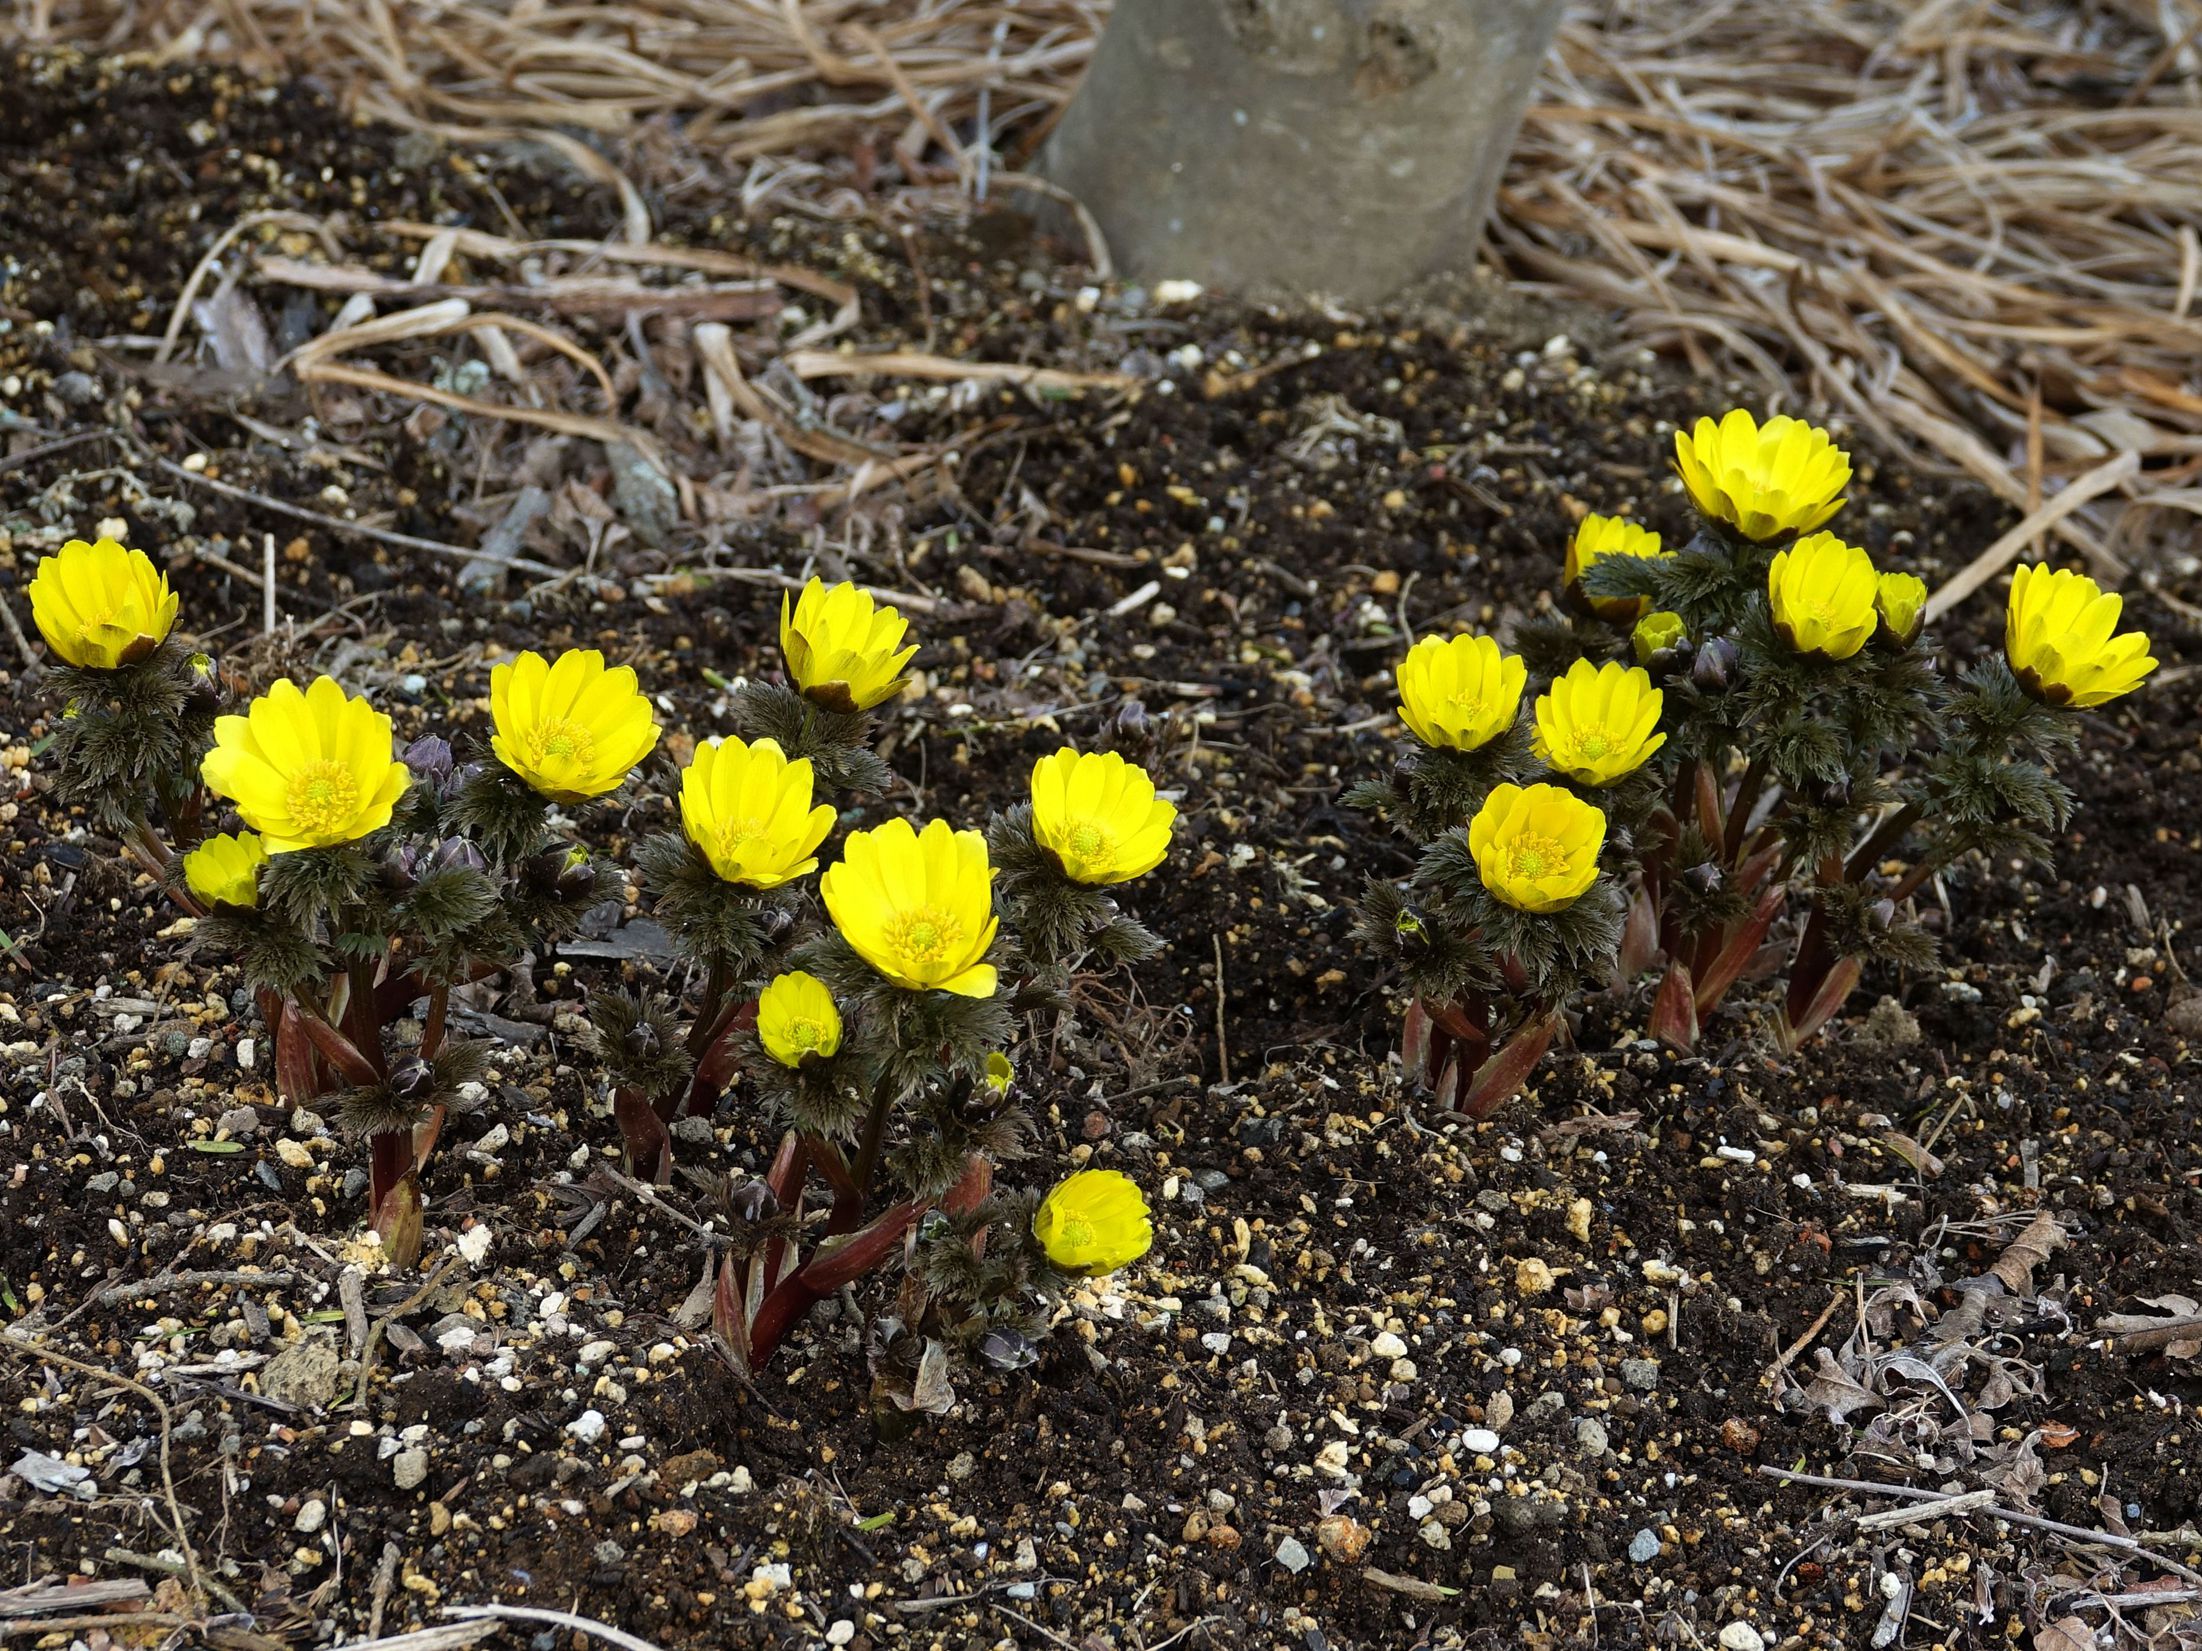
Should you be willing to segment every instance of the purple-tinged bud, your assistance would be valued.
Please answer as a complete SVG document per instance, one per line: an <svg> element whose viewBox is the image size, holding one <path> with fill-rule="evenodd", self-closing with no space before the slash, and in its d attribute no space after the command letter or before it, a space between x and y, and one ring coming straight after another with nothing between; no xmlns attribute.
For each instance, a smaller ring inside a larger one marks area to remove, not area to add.
<svg viewBox="0 0 2202 1651"><path fill-rule="evenodd" d="M1691 669L1691 682L1702 692L1709 694L1725 692L1729 686L1738 657L1738 649L1733 641L1724 637L1713 637L1699 644Z"/></svg>

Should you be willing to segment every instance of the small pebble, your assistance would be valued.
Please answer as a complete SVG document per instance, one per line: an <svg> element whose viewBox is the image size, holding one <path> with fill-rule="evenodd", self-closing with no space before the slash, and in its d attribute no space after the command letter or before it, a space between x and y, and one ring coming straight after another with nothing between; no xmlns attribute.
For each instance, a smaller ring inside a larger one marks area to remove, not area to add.
<svg viewBox="0 0 2202 1651"><path fill-rule="evenodd" d="M601 1438L607 1429L606 1418L597 1410L592 1408L586 1410L566 1427L566 1431L581 1443L590 1444Z"/></svg>
<svg viewBox="0 0 2202 1651"><path fill-rule="evenodd" d="M1764 1651L1765 1642L1762 1635L1751 1625L1742 1621L1728 1623L1720 1632L1718 1637L1720 1645L1727 1651Z"/></svg>
<svg viewBox="0 0 2202 1651"><path fill-rule="evenodd" d="M1659 1556L1662 1544L1657 1534L1648 1528L1643 1528L1636 1533L1627 1550L1629 1560L1636 1564L1647 1564Z"/></svg>
<svg viewBox="0 0 2202 1651"><path fill-rule="evenodd" d="M415 1448L401 1451L391 1459L393 1481L399 1490L411 1490L419 1487L426 1479L429 1463L428 1452Z"/></svg>
<svg viewBox="0 0 2202 1651"><path fill-rule="evenodd" d="M1311 1561L1311 1556L1308 1550L1297 1538L1288 1536L1279 1543L1275 1551L1276 1561L1288 1571L1295 1574L1307 1568Z"/></svg>
<svg viewBox="0 0 2202 1651"><path fill-rule="evenodd" d="M316 1497L305 1502L294 1519L294 1529L301 1534L312 1534L322 1529L326 1522L328 1513L327 1504Z"/></svg>
<svg viewBox="0 0 2202 1651"><path fill-rule="evenodd" d="M1603 1424L1594 1418L1584 1417L1576 1423L1575 1436L1578 1451L1585 1456L1595 1458L1604 1456L1609 1448L1608 1433Z"/></svg>
<svg viewBox="0 0 2202 1651"><path fill-rule="evenodd" d="M1464 1451L1480 1455L1493 1455L1501 1449L1501 1439L1497 1433L1487 1428L1473 1428L1465 1431L1461 1437L1461 1446Z"/></svg>
<svg viewBox="0 0 2202 1651"><path fill-rule="evenodd" d="M1651 1391L1657 1387L1660 1379L1660 1366L1657 1360L1645 1358L1633 1358L1621 1361L1619 1368L1621 1379L1627 1387L1639 1391Z"/></svg>

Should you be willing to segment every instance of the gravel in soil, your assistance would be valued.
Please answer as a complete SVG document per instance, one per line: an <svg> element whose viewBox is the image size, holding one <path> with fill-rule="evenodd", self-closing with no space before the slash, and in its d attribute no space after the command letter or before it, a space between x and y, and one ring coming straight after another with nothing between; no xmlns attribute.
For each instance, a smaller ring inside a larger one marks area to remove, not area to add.
<svg viewBox="0 0 2202 1651"><path fill-rule="evenodd" d="M192 268L222 230L252 211L411 217L595 238L617 206L523 155L447 152L346 120L310 89L56 59L19 61L0 140L0 599L16 602L38 551L109 516L175 565L187 617L245 670L334 668L416 724L483 733L488 665L517 646L605 646L663 694L671 753L723 726L726 682L771 665L778 594L725 571L835 567L927 596L925 676L889 726L906 805L968 821L1014 798L1029 762L1135 695L1161 716L1186 824L1170 870L1137 903L1170 945L1124 992L1097 992L1039 1080L1042 1154L1128 1170L1157 1203L1153 1261L1075 1296L1034 1373L965 1383L955 1416L890 1445L862 1414L861 1296L829 1304L755 1386L734 1378L687 1309L701 1260L686 1230L616 1180L616 1134L576 1035L587 982L657 968L646 926L612 928L469 1011L503 1042L479 1111L455 1120L429 1178L431 1261L397 1277L357 1243L364 1178L328 1120L277 1104L266 1037L236 978L48 797L36 754L56 715L31 671L0 677L0 1142L0 1353L0 1523L22 1574L166 1577L180 1555L261 1635L405 1628L489 1600L580 1610L666 1645L1035 1645L1865 1644L1901 1592L1907 1645L2001 1642L2081 1585L2160 1577L2155 1564L1971 1517L1864 1534L1759 1465L1969 1491L2095 1531L2174 1532L2163 1552L2196 1562L2198 1373L2173 1350L2117 1351L2100 1321L2194 1289L2202 1197L2184 922L2202 900L2202 648L2170 606L2138 597L2165 680L2091 726L2058 865L1965 867L1937 895L1941 966L1871 979L1836 1034L1778 1063L1747 999L1687 1061L1645 1039L1641 995L1595 1000L1527 1095L1480 1128L1424 1128L1386 1060L1397 1001L1346 938L1360 882L1403 863L1382 831L1335 800L1395 751L1388 669L1408 634L1532 612L1583 508L1685 526L1661 442L1711 397L1578 317L1505 304L1356 321L1080 292L1080 276L1002 226L749 220L656 198L664 235L814 267L861 290L859 344L1137 373L1140 391L1059 398L919 385L848 412L911 445L980 433L925 484L845 520L775 494L658 409L694 508L651 548L592 443L498 437L403 407L146 358ZM1989 1345L2001 1370L1941 1399L1847 1399L1836 1379L1948 1308L2042 1209L2068 1237ZM462 591L450 565L147 473L156 454L275 499L470 545L527 475L558 496L529 553L593 568L553 590ZM1945 576L2008 524L1982 495L1865 451L1844 523L1879 558ZM680 1146L698 1167L756 1166L763 1143L739 1095ZM666 766L583 826L607 853L666 821ZM257 643L261 536L273 530L286 629ZM334 310L267 289L260 308L307 336ZM1995 645L1987 596L1954 625L1957 654ZM50 431L110 423L129 433L36 458ZM2172 601L2202 596L2193 566L2166 570Z"/></svg>

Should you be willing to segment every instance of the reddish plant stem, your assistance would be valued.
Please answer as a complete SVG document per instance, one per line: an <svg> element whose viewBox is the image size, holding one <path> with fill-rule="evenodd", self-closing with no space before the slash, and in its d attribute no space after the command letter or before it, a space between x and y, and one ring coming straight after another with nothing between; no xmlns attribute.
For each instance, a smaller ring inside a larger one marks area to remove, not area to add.
<svg viewBox="0 0 2202 1651"><path fill-rule="evenodd" d="M1749 821L1763 789L1767 766L1764 757L1752 757L1739 784L1727 821L1723 845L1725 858L1731 865L1739 862L1742 857Z"/></svg>
<svg viewBox="0 0 2202 1651"><path fill-rule="evenodd" d="M1896 846L1920 816L1921 810L1917 804L1907 803L1881 823L1866 839L1852 855L1843 870L1843 876L1847 881L1858 882L1871 872L1884 853Z"/></svg>

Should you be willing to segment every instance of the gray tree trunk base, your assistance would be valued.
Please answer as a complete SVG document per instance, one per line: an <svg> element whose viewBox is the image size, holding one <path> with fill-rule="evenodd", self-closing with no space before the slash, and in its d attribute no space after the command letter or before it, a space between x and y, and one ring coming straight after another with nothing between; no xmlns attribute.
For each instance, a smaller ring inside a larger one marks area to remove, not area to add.
<svg viewBox="0 0 2202 1651"><path fill-rule="evenodd" d="M1424 275L1468 269L1536 76L1560 19L1561 0L1118 0L1090 69L1045 152L1041 169L1091 210L1120 272L1142 281L1177 278L1247 294L1328 295L1354 304L1383 300Z"/></svg>

